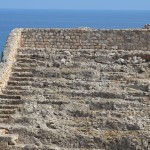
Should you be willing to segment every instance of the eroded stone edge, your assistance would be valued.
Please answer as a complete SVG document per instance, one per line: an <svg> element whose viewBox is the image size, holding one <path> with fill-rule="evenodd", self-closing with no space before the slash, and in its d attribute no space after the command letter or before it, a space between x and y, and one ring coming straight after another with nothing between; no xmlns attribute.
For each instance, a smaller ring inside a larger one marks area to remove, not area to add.
<svg viewBox="0 0 150 150"><path fill-rule="evenodd" d="M15 28L17 29L13 29L9 35L8 39L7 40L6 44L3 51L2 62L0 62L0 93L5 86L9 78L10 72L11 74L11 70L14 60L15 62L15 56L17 52L18 47L19 49L21 38L21 32L23 29L19 28L21 29Z"/></svg>

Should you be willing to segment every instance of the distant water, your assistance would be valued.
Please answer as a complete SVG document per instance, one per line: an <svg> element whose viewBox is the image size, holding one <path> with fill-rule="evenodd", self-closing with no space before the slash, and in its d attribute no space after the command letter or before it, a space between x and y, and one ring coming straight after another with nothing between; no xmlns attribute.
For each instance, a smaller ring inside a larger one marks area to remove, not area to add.
<svg viewBox="0 0 150 150"><path fill-rule="evenodd" d="M141 28L146 24L150 23L150 11L112 11L92 10L0 10L0 56L4 46L9 33L14 28L71 28L86 27L97 28L110 29L114 29L119 28L117 29L128 28Z"/></svg>

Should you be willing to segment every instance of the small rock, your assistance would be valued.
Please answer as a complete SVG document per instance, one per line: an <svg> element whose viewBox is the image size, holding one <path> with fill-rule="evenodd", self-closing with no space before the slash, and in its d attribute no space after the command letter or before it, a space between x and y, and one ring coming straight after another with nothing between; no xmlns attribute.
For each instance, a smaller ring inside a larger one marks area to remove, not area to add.
<svg viewBox="0 0 150 150"><path fill-rule="evenodd" d="M64 54L68 56L71 56L71 53L68 51L64 51Z"/></svg>
<svg viewBox="0 0 150 150"><path fill-rule="evenodd" d="M65 39L69 40L71 38L68 36L66 36Z"/></svg>
<svg viewBox="0 0 150 150"><path fill-rule="evenodd" d="M136 55L135 57L134 55L133 59L133 63L136 64L140 63L139 62Z"/></svg>
<svg viewBox="0 0 150 150"><path fill-rule="evenodd" d="M27 145L26 144L23 148L23 150L32 149L37 149L38 147L38 146L31 144Z"/></svg>
<svg viewBox="0 0 150 150"><path fill-rule="evenodd" d="M57 129L57 127L54 123L50 121L51 122L46 123L46 124L48 128Z"/></svg>
<svg viewBox="0 0 150 150"><path fill-rule="evenodd" d="M122 58L119 58L116 62L120 64L122 64L126 61Z"/></svg>
<svg viewBox="0 0 150 150"><path fill-rule="evenodd" d="M67 59L62 58L61 61L61 63L65 64L66 60Z"/></svg>
<svg viewBox="0 0 150 150"><path fill-rule="evenodd" d="M111 49L116 50L118 49L118 46L112 46Z"/></svg>
<svg viewBox="0 0 150 150"><path fill-rule="evenodd" d="M51 127L53 129L57 129L56 125L55 124L51 124L50 128Z"/></svg>
<svg viewBox="0 0 150 150"><path fill-rule="evenodd" d="M145 68L142 66L140 69L140 73L141 73L145 72Z"/></svg>
<svg viewBox="0 0 150 150"><path fill-rule="evenodd" d="M54 66L58 68L62 66L61 65L59 62L54 62Z"/></svg>
<svg viewBox="0 0 150 150"><path fill-rule="evenodd" d="M128 116L127 119L129 120L133 120L135 118L132 116Z"/></svg>

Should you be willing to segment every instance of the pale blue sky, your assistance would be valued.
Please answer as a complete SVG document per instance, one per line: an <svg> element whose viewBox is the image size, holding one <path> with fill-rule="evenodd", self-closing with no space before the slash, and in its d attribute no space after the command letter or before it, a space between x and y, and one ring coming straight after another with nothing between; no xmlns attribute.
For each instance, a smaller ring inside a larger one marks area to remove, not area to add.
<svg viewBox="0 0 150 150"><path fill-rule="evenodd" d="M110 10L150 10L150 0L0 0L0 8L6 9L4 8L19 9L98 9L103 10L101 9Z"/></svg>

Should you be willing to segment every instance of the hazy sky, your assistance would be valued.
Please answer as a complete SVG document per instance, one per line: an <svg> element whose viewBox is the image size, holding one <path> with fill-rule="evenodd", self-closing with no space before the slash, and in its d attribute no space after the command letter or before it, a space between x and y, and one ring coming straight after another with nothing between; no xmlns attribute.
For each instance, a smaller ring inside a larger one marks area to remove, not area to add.
<svg viewBox="0 0 150 150"><path fill-rule="evenodd" d="M16 9L14 8L25 9L99 9L114 10L118 9L127 10L150 10L150 0L0 0L0 8L9 8Z"/></svg>

